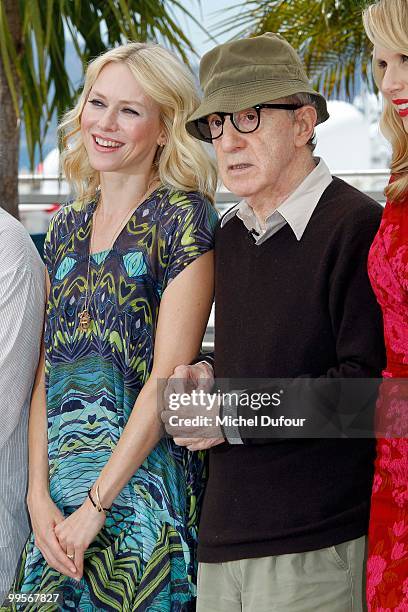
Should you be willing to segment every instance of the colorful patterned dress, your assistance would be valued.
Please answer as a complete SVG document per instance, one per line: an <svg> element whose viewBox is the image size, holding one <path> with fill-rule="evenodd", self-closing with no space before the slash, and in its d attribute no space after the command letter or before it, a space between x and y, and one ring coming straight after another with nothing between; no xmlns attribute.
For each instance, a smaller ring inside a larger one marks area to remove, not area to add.
<svg viewBox="0 0 408 612"><path fill-rule="evenodd" d="M373 287L383 311L385 340L387 352L387 364L377 408L377 428L386 436L378 439L369 533L369 555L367 567L367 599L369 612L408 612L408 439L397 435L406 435L408 420L408 403L407 384L397 380L408 378L408 196L405 201L399 204L387 202L380 228L369 253L369 273Z"/></svg>
<svg viewBox="0 0 408 612"><path fill-rule="evenodd" d="M51 283L45 330L49 468L51 497L64 515L69 515L83 503L88 490L108 460L127 422L135 401L152 368L154 342L161 297L168 284L190 263L213 247L213 235L218 217L213 206L198 193L172 192L162 186L138 207L110 250L91 256L90 276L94 287L102 265L103 271L90 305L91 326L85 333L78 328L78 316L84 306L91 227L95 201L82 208L77 202L65 207L52 220L46 239L45 256ZM117 497L103 529L86 553L84 575L80 582L64 576L48 566L31 536L23 552L14 586L14 591L59 592L63 595L59 605L23 606L24 610L45 610L185 612L195 609L197 520L205 481L204 453L192 453L163 438Z"/></svg>

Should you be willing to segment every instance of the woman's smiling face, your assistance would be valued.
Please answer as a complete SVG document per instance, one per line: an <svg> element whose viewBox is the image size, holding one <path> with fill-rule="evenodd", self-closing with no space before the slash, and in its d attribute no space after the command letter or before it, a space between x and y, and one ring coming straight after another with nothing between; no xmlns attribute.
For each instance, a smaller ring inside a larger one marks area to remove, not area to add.
<svg viewBox="0 0 408 612"><path fill-rule="evenodd" d="M81 130L84 144L92 167L99 172L119 172L131 174L150 169L153 162L158 146L163 143L164 136L160 118L160 106L146 94L129 69L124 63L111 62L101 70L90 91L81 116Z"/></svg>
<svg viewBox="0 0 408 612"><path fill-rule="evenodd" d="M401 117L405 131L408 133L408 56L374 44L374 58L380 78L380 89L384 96L389 100L396 112Z"/></svg>

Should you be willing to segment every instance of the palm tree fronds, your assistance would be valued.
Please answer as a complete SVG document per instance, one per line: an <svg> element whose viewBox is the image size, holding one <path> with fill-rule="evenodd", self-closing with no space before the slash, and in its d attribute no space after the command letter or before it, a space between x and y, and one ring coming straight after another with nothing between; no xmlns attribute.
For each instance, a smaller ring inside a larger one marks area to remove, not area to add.
<svg viewBox="0 0 408 612"><path fill-rule="evenodd" d="M71 37L76 54L83 66L91 59L112 47L130 40L153 40L169 46L188 64L188 54L196 53L194 48L175 18L174 9L197 23L205 33L205 30L196 18L188 11L180 0L89 0L85 2L78 0L16 0L21 18L21 45L16 45L11 36L8 19L2 0L0 4L0 55L16 115L24 120L26 138L31 167L34 166L35 150L40 150L48 128L50 118L56 113L59 117L74 103L78 94L77 87L72 81L64 63L66 40Z"/></svg>
<svg viewBox="0 0 408 612"><path fill-rule="evenodd" d="M375 85L368 69L371 59L371 46L364 32L361 13L368 0L247 0L240 6L240 12L231 19L226 19L219 24L218 34L224 34L233 29L241 28L234 38L259 35L266 32L279 32L297 49L304 63L309 76L316 87L321 89L327 97L344 94L350 99L357 92L358 80L356 76L356 69L368 87L375 90Z"/></svg>

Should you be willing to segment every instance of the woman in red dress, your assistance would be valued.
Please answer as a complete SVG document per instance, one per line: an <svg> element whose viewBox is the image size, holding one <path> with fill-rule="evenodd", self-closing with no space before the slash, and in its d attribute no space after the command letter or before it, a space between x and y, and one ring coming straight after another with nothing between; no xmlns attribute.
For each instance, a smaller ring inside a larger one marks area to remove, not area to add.
<svg viewBox="0 0 408 612"><path fill-rule="evenodd" d="M373 45L373 70L375 79L384 97L384 108L381 120L381 129L392 145L391 179L386 191L387 201L380 227L369 254L369 272L372 285L383 312L385 337L387 352L387 363L377 408L377 425L378 439L369 533L369 554L367 566L367 603L370 612L408 612L408 436L408 381L400 380L408 378L408 0L381 0L366 9L363 14L364 27Z"/></svg>

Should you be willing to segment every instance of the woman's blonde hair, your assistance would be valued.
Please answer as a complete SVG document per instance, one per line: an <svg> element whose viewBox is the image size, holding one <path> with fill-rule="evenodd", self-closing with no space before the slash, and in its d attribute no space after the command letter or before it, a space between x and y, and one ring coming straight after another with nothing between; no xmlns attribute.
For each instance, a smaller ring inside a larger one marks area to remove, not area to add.
<svg viewBox="0 0 408 612"><path fill-rule="evenodd" d="M365 9L363 13L363 21L366 33L372 43L401 54L408 55L408 0L380 0ZM395 176L395 180L389 184L385 191L386 197L392 201L401 200L408 192L408 135L404 128L402 120L388 100L384 97L384 105L380 123L381 130L392 146L391 173ZM380 88L383 73L373 57L373 73L376 84Z"/></svg>
<svg viewBox="0 0 408 612"><path fill-rule="evenodd" d="M83 90L75 107L65 114L59 126L60 139L62 151L61 162L66 178L72 185L79 199L84 202L92 200L100 183L99 172L92 168L82 139L80 123L82 112L90 91L103 67L112 62L123 63L128 67L142 88L160 107L161 120L166 136L166 144L158 150L155 162L156 176L160 182L174 190L199 191L214 201L217 179L215 164L201 142L189 135L185 128L186 119L192 114L199 104L198 93L191 74L173 53L157 44L132 42L110 50L91 62L86 71Z"/></svg>

